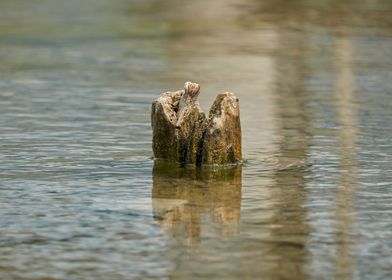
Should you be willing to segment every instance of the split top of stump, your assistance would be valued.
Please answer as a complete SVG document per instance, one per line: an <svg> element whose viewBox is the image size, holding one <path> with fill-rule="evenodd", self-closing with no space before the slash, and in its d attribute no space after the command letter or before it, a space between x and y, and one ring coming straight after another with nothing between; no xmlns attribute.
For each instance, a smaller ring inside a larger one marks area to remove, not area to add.
<svg viewBox="0 0 392 280"><path fill-rule="evenodd" d="M155 158L165 159L183 164L209 165L214 164L231 164L236 163L242 160L241 143L241 128L240 121L239 100L233 93L227 92L219 94L216 98L210 110L208 118L206 117L196 99L200 93L200 86L196 83L186 82L183 90L164 92L153 102L151 112L151 122L153 133L153 150Z"/></svg>

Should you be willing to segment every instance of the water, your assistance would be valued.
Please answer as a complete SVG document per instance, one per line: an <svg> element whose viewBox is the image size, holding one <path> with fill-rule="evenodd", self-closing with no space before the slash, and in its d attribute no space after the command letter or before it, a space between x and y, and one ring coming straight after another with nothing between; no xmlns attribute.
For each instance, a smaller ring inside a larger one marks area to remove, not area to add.
<svg viewBox="0 0 392 280"><path fill-rule="evenodd" d="M2 0L0 7L0 279L341 279L386 279L392 277L392 70L392 4L387 1L271 1L233 0L201 1L71 0L48 1ZM245 164L239 168L220 170L185 170L152 160L149 112L151 102L161 91L181 88L187 79L202 85L200 104L207 111L216 94L225 90L233 91L240 99Z"/></svg>

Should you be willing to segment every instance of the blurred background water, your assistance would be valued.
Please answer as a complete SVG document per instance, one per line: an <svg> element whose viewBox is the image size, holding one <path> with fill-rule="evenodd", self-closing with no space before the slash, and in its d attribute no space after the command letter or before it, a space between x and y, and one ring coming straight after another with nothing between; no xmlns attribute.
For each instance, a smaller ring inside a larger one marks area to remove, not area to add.
<svg viewBox="0 0 392 280"><path fill-rule="evenodd" d="M1 0L0 5L0 279L389 279L392 274L392 2L379 0L348 1L218 0L212 1L104 0ZM231 90L240 98L245 162L242 167L222 170L185 170L152 160L150 119L149 111L152 100L162 91L180 89L186 80L198 82L202 88L200 103L206 112L218 92Z"/></svg>

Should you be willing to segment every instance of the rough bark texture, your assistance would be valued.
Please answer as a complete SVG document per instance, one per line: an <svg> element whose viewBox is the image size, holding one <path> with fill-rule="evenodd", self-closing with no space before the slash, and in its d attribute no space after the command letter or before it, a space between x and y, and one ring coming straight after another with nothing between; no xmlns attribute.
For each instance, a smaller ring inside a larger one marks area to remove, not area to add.
<svg viewBox="0 0 392 280"><path fill-rule="evenodd" d="M218 95L210 111L208 119L205 116L199 104L196 100L200 92L200 87L197 83L186 82L183 90L162 93L152 104L151 119L153 134L153 150L155 158L166 159L184 164L194 164L198 165L207 164L225 164L236 163L242 159L241 148L241 131L238 99L231 93L226 92Z"/></svg>
<svg viewBox="0 0 392 280"><path fill-rule="evenodd" d="M241 144L241 131L239 107L239 101L233 93L226 92L218 95L210 110L208 124L203 137L203 146L201 150L201 159L203 164L220 164L233 163L240 160L242 157Z"/></svg>

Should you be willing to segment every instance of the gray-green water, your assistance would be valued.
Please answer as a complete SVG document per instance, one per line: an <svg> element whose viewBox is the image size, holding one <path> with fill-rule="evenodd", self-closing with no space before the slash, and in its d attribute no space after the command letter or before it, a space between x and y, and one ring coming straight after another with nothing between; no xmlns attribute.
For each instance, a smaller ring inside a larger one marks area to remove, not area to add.
<svg viewBox="0 0 392 280"><path fill-rule="evenodd" d="M1 0L0 5L0 279L369 279L389 279L392 275L392 2L379 0L347 1L219 0L213 1L59 0L55 1ZM181 88L186 80L198 81L202 87L200 102L206 111L218 92L230 89L240 98L245 165L231 170L184 170L152 161L149 111L151 102L161 91Z"/></svg>

